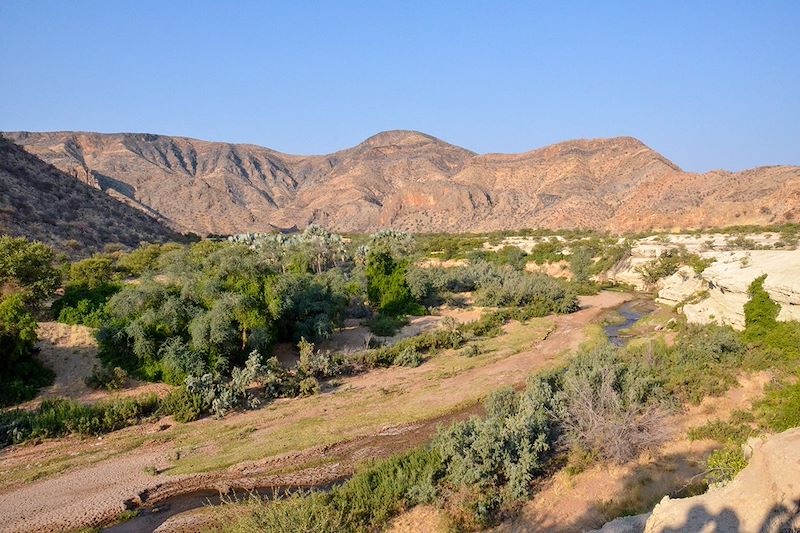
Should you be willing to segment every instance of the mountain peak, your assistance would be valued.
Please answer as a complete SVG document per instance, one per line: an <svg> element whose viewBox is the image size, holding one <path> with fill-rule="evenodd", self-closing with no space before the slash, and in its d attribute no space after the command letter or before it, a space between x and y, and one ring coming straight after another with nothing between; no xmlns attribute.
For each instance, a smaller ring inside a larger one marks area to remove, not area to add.
<svg viewBox="0 0 800 533"><path fill-rule="evenodd" d="M444 144L444 141L430 135L414 130L388 130L376 134L363 141L359 146L370 146L407 145L432 142Z"/></svg>

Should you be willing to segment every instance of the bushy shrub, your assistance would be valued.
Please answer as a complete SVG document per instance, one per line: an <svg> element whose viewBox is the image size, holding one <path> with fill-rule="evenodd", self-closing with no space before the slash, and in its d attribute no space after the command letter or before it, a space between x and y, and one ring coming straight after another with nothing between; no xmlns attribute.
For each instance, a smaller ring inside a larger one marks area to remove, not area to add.
<svg viewBox="0 0 800 533"><path fill-rule="evenodd" d="M99 366L95 365L91 374L85 378L85 384L89 387L94 389L119 390L124 386L128 376L126 371L119 367L110 368L103 366Z"/></svg>
<svg viewBox="0 0 800 533"><path fill-rule="evenodd" d="M407 346L402 349L399 352L395 357L393 361L394 365L409 367L419 367L424 361L424 357L411 346Z"/></svg>
<svg viewBox="0 0 800 533"><path fill-rule="evenodd" d="M312 376L310 376L303 379L299 382L299 396L311 396L319 394L321 389L318 379Z"/></svg>
<svg viewBox="0 0 800 533"><path fill-rule="evenodd" d="M614 348L608 345L603 345L592 350L578 355L570 364L563 378L562 402L564 411L561 417L564 428L574 448L584 450L603 460L621 463L634 458L644 451L655 449L664 442L669 435L666 419L668 412L657 378L647 367L634 361L625 361Z"/></svg>
<svg viewBox="0 0 800 533"><path fill-rule="evenodd" d="M710 258L704 259L697 254L687 252L685 249L679 248L674 249L669 249L656 259L635 269L641 274L644 281L650 284L654 284L659 280L675 273L683 264L691 267L699 274L714 262L715 258Z"/></svg>
<svg viewBox="0 0 800 533"><path fill-rule="evenodd" d="M761 427L772 432L781 432L794 427L800 427L800 382L788 382L773 385L768 388L764 397L754 403L754 410L758 421Z"/></svg>
<svg viewBox="0 0 800 533"><path fill-rule="evenodd" d="M723 448L713 451L708 458L706 463L707 473L704 479L710 487L723 485L729 482L743 469L747 466L747 461L742 450L741 445L731 443L725 445Z"/></svg>
<svg viewBox="0 0 800 533"><path fill-rule="evenodd" d="M153 415L158 407L158 397L154 394L132 398L125 398L102 401L89 407L64 398L46 399L35 411L10 411L0 414L0 447L33 439L59 437L74 433L85 435L96 435L117 430L136 423L143 418Z"/></svg>
<svg viewBox="0 0 800 533"><path fill-rule="evenodd" d="M55 256L53 250L40 242L30 242L23 237L17 238L4 235L0 237L0 299L10 295L18 295L25 303L29 309L37 309L46 299L50 297L61 282L61 275L54 265Z"/></svg>
<svg viewBox="0 0 800 533"><path fill-rule="evenodd" d="M529 255L531 260L533 260L536 264L541 265L548 263L557 263L565 258L563 251L564 245L556 239L551 239L537 243L532 249Z"/></svg>
<svg viewBox="0 0 800 533"><path fill-rule="evenodd" d="M67 324L79 324L91 327L98 328L109 318L105 310L105 305L109 298L120 290L121 285L114 283L103 283L93 287L89 287L85 285L69 285L65 288L64 295L53 303L52 312L58 321Z"/></svg>
<svg viewBox="0 0 800 533"><path fill-rule="evenodd" d="M403 316L394 316L382 314L378 314L366 322L367 328L374 334L380 336L393 336L408 323L408 319Z"/></svg>
<svg viewBox="0 0 800 533"><path fill-rule="evenodd" d="M485 404L487 413L483 419L474 417L466 421L456 423L440 431L433 443L433 448L441 457L445 473L442 482L456 493L462 488L476 488L482 496L478 505L472 507L475 522L482 526L490 525L503 505L528 496L534 475L543 468L554 437L552 410L556 409L553 383L550 377L531 378L524 393L517 394L511 389L503 389L492 394Z"/></svg>
<svg viewBox="0 0 800 533"><path fill-rule="evenodd" d="M397 315L407 313L410 307L414 302L406 280L407 267L405 263L396 261L388 252L377 253L373 252L368 256L366 269L367 283L367 293L370 303L382 313L389 315Z"/></svg>
<svg viewBox="0 0 800 533"><path fill-rule="evenodd" d="M91 257L71 264L67 276L68 284L89 289L94 289L111 283L115 272L113 260L110 256L103 254L97 254Z"/></svg>
<svg viewBox="0 0 800 533"><path fill-rule="evenodd" d="M340 354L334 354L329 351L325 351L315 350L314 344L309 342L302 338L299 344L298 342L299 360L297 370L300 376L320 378L328 378L340 374L343 370L345 362Z"/></svg>
<svg viewBox="0 0 800 533"><path fill-rule="evenodd" d="M528 259L528 254L516 246L505 246L496 251L492 251L483 249L470 252L467 256L471 262L487 262L499 265L507 265L516 270L524 270Z"/></svg>
<svg viewBox="0 0 800 533"><path fill-rule="evenodd" d="M780 311L780 305L773 301L763 286L766 278L766 274L754 279L748 289L749 301L744 304L745 326L744 339L748 342L763 342L769 334L777 325L777 318Z"/></svg>
<svg viewBox="0 0 800 533"><path fill-rule="evenodd" d="M440 459L434 451L416 450L377 463L366 468L341 485L329 491L308 494L296 493L286 498L262 504L258 503L252 505L249 515L225 527L225 531L238 533L268 531L289 531L301 533L336 533L344 531L362 533L377 531L393 517L409 507L430 501L440 469Z"/></svg>
<svg viewBox="0 0 800 533"><path fill-rule="evenodd" d="M691 326L685 334L681 336L675 346L662 352L658 360L659 369L663 376L666 389L677 398L697 403L706 396L721 394L736 382L736 376L742 363L745 349L736 332L729 327L710 326Z"/></svg>
<svg viewBox="0 0 800 533"><path fill-rule="evenodd" d="M184 385L173 390L166 396L162 400L157 413L161 416L167 416L172 415L176 421L185 423L199 419L208 410L210 406L202 395L195 392L190 392Z"/></svg>
<svg viewBox="0 0 800 533"><path fill-rule="evenodd" d="M593 254L591 250L585 246L580 246L575 248L569 256L569 263L573 281L578 284L587 284L590 280L592 274Z"/></svg>
<svg viewBox="0 0 800 533"><path fill-rule="evenodd" d="M498 281L483 284L475 296L475 300L478 305L501 307L511 306L516 307L528 307L540 309L542 316L551 313L568 313L576 311L578 307L577 297L570 289L566 282L541 274L530 274L512 271L507 271L505 277Z"/></svg>
<svg viewBox="0 0 800 533"><path fill-rule="evenodd" d="M26 307L22 295L16 294L0 299L0 406L9 405L30 399L35 395L39 388L51 384L54 378L54 373L32 357L31 353L37 338L37 323Z"/></svg>
<svg viewBox="0 0 800 533"><path fill-rule="evenodd" d="M33 397L39 388L52 382L54 375L31 356L36 339L37 324L32 313L37 311L60 283L60 274L53 264L54 252L44 244L6 236L0 236L0 406L16 403Z"/></svg>

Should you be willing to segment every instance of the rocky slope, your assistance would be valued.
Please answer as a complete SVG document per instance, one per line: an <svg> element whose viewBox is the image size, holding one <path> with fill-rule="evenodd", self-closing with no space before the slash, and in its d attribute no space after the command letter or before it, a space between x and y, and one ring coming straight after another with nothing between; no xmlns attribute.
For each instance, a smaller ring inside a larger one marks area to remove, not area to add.
<svg viewBox="0 0 800 533"><path fill-rule="evenodd" d="M477 154L415 131L393 131L377 134L357 146L324 156L294 156L251 145L238 145L148 134L44 133L4 133L6 137L75 178L141 210L161 217L176 229L204 234L267 230L318 223L338 232L364 232L386 227L416 231L466 232L538 227L624 230L727 225L745 223L776 223L800 220L800 167L768 167L738 173L716 172L700 175L684 173L677 166L636 139L626 137L565 142L521 154Z"/></svg>
<svg viewBox="0 0 800 533"><path fill-rule="evenodd" d="M30 154L18 146L0 137L0 233L40 240L74 256L85 255L110 243L118 243L134 247L141 241L154 242L179 239L179 235L151 216L119 202L100 191L79 181Z"/></svg>

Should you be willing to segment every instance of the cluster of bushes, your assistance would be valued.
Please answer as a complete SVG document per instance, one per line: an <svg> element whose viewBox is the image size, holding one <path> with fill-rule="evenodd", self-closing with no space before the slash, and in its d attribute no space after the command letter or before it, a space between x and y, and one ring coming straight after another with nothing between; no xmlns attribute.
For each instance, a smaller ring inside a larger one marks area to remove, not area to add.
<svg viewBox="0 0 800 533"><path fill-rule="evenodd" d="M61 276L54 264L54 252L44 244L6 236L0 236L0 407L31 399L41 387L52 383L53 373L33 358L32 354L37 338L37 325L35 314L41 310L42 305L60 284Z"/></svg>
<svg viewBox="0 0 800 533"><path fill-rule="evenodd" d="M800 384L797 380L797 375L800 370L800 322L777 322L780 306L770 298L763 286L766 276L761 276L753 281L748 290L750 298L744 307L745 315L745 329L741 335L741 341L747 344L746 359L741 366L748 368L771 368L783 376L767 388L765 396L753 403L751 411L736 411L728 421L714 421L691 431L689 437L695 439L710 438L724 445L708 458L706 481L710 484L727 483L747 464L741 447L747 438L766 431L781 432L800 425Z"/></svg>
<svg viewBox="0 0 800 533"><path fill-rule="evenodd" d="M483 261L497 265L507 265L516 270L524 270L528 261L528 254L518 247L506 245L495 251L483 249L474 250L467 254L467 258L473 263Z"/></svg>
<svg viewBox="0 0 800 533"><path fill-rule="evenodd" d="M297 493L264 505L258 499L251 502L248 515L223 525L222 531L241 533L253 533L265 531L287 531L308 533L369 532L378 530L405 508L432 500L436 478L441 467L441 459L435 451L416 450L369 466L344 483L327 492Z"/></svg>
<svg viewBox="0 0 800 533"><path fill-rule="evenodd" d="M638 271L646 283L655 284L658 280L673 274L682 266L689 266L699 274L714 262L715 258L710 258L704 259L697 254L688 252L682 248L667 249L660 257L648 263L637 268Z"/></svg>
<svg viewBox="0 0 800 533"><path fill-rule="evenodd" d="M623 357L613 348L603 347L579 355L566 369L530 378L526 388L518 393L508 387L492 394L485 402L486 415L453 424L441 430L429 446L370 466L341 486L326 493L298 494L286 499L253 506L245 517L228 526L228 531L374 531L384 526L392 516L413 505L434 502L444 508L456 529L472 530L491 526L529 495L532 482L543 474L562 440L587 450L596 457L623 460L660 444L666 434L658 426L663 420L665 394L642 366L627 366ZM610 404L604 400L606 394L615 399ZM612 442L598 435L614 435ZM589 416L595 417L590 425L586 425Z"/></svg>
<svg viewBox="0 0 800 533"><path fill-rule="evenodd" d="M248 354L254 350L266 353L274 341L324 338L330 334L343 316L352 297L356 296L361 288L344 272L335 268L317 275L302 273L276 273L262 261L257 252L244 246L205 241L191 246L175 249L160 257L157 277L144 277L136 284L126 284L104 305L105 318L98 333L101 359L109 366L118 366L145 379L159 379L179 385L189 375L199 376L205 373L226 373L230 366L244 363Z"/></svg>
<svg viewBox="0 0 800 533"><path fill-rule="evenodd" d="M433 303L447 298L449 293L474 292L475 304L494 307L521 307L536 306L541 307L543 314L556 313L568 313L577 310L577 297L567 282L541 274L518 271L507 265L498 265L483 261L479 261L465 266L450 268L416 268L411 270L406 278L412 296L419 301Z"/></svg>
<svg viewBox="0 0 800 533"><path fill-rule="evenodd" d="M44 400L38 408L32 411L12 410L0 414L0 447L29 440L59 437L74 433L85 435L97 435L120 429L137 423L142 419L154 415L159 407L158 397L154 394L133 398L126 398L103 401L91 406L83 405L68 399L61 398Z"/></svg>

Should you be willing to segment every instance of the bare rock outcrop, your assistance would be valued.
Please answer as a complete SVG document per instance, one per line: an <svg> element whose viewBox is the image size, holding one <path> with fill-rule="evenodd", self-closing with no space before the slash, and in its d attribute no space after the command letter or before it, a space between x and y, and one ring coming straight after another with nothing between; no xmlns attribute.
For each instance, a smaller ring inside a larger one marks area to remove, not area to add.
<svg viewBox="0 0 800 533"><path fill-rule="evenodd" d="M644 533L688 532L687 533L706 531L753 533L776 533L797 530L800 526L800 429L796 428L760 441L750 442L752 453L748 466L728 484L720 488L713 489L702 495L681 499L664 498L653 510L646 523Z"/></svg>
<svg viewBox="0 0 800 533"><path fill-rule="evenodd" d="M800 250L754 250L713 254L717 261L704 270L702 276L708 296L699 302L685 305L683 311L690 323L717 323L728 324L740 329L745 326L743 305L749 300L748 287L757 277L766 274L764 288L775 302L781 305L781 310L777 320L800 320Z"/></svg>
<svg viewBox="0 0 800 533"><path fill-rule="evenodd" d="M658 293L657 301L665 304L674 306L684 302L688 299L702 291L707 287L707 283L701 275L696 273L692 267L686 266L682 266L672 275L660 281L661 288Z"/></svg>

